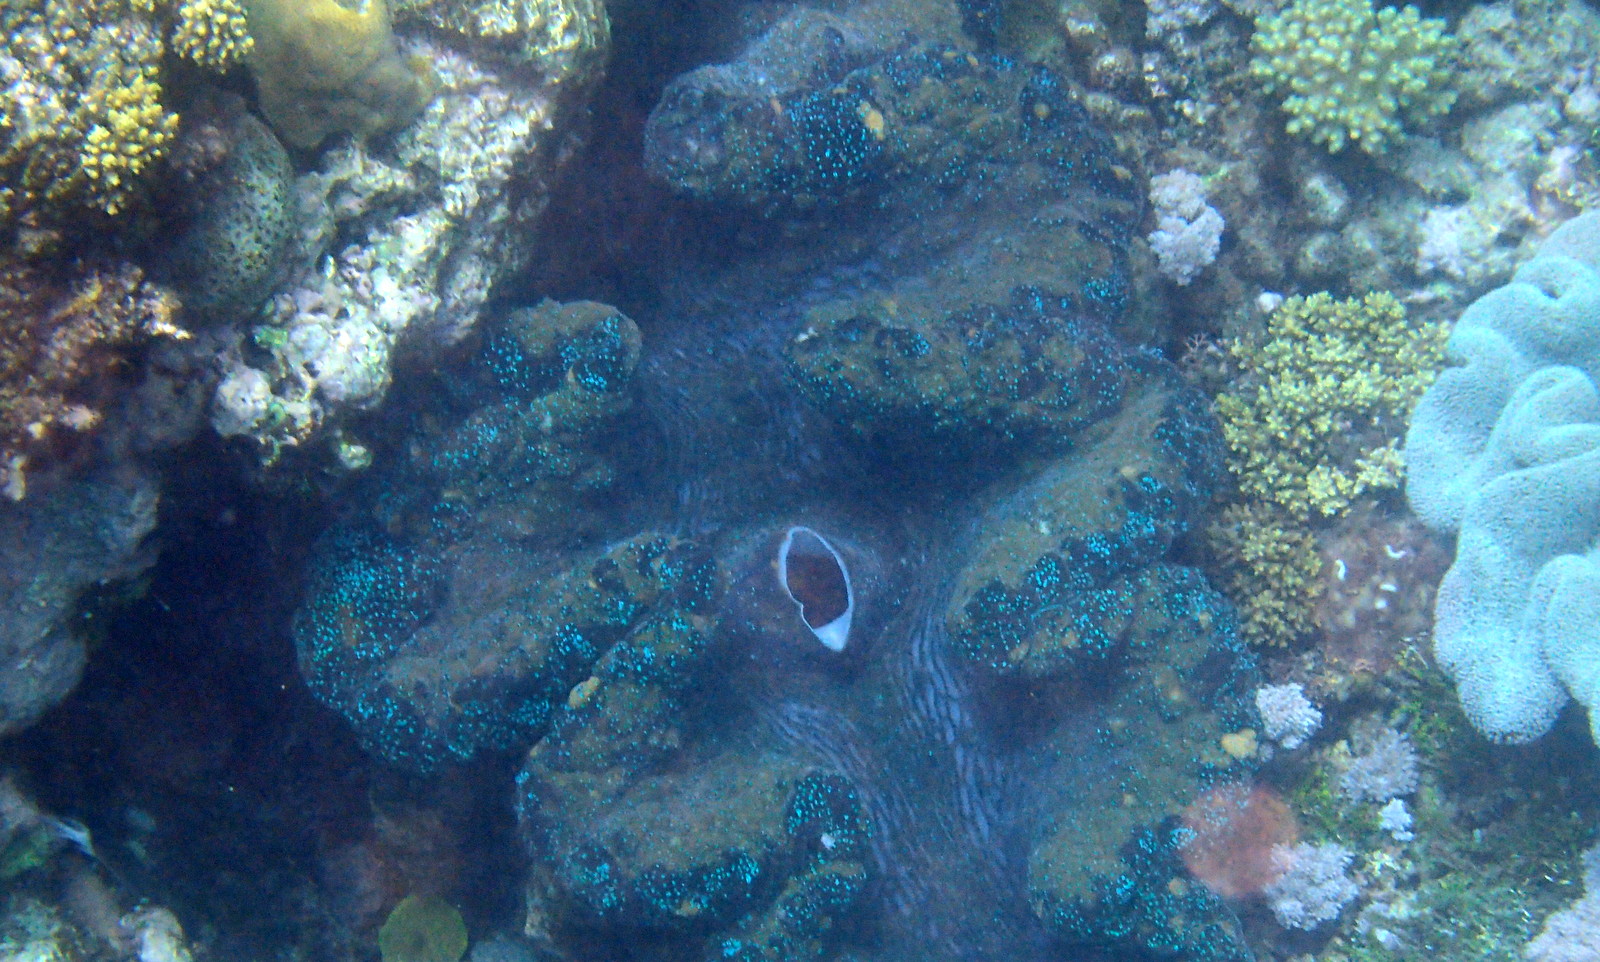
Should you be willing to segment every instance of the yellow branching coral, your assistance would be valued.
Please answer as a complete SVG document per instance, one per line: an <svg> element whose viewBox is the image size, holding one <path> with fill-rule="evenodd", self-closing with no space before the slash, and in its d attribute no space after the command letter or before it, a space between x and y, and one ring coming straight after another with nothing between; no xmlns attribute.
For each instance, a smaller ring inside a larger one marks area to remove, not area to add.
<svg viewBox="0 0 1600 962"><path fill-rule="evenodd" d="M1402 305L1386 292L1340 301L1321 293L1287 300L1269 318L1264 341L1230 345L1230 355L1242 367L1243 377L1216 401L1233 468L1245 497L1274 505L1298 520L1341 513L1361 492L1398 485L1402 473L1397 444L1413 406L1440 369L1445 332L1440 324L1408 325Z"/></svg>
<svg viewBox="0 0 1600 962"><path fill-rule="evenodd" d="M176 7L169 45L174 52L204 67L221 70L241 61L253 45L248 33L245 10L240 0L181 0Z"/></svg>
<svg viewBox="0 0 1600 962"><path fill-rule="evenodd" d="M85 107L87 130L77 151L84 192L107 214L119 214L138 177L163 154L176 133L178 118L161 107L157 70L149 64L132 65L124 77L109 73L97 77ZM76 174L55 179L49 195L52 200L71 194L80 187Z"/></svg>
<svg viewBox="0 0 1600 962"><path fill-rule="evenodd" d="M1230 505L1208 532L1209 540L1221 563L1224 591L1239 609L1241 634L1246 640L1258 645L1283 646L1316 630L1315 610L1325 588L1321 578L1322 562L1314 534L1282 513L1260 503Z"/></svg>
<svg viewBox="0 0 1600 962"><path fill-rule="evenodd" d="M97 208L114 215L124 208L139 178L164 154L176 131L177 118L161 105L160 60L164 48L152 24L131 15L98 19L92 11L74 4L51 0L29 11L9 10L0 22L8 35L0 69L6 78L4 122L0 124L0 220L45 205Z"/></svg>
<svg viewBox="0 0 1600 962"><path fill-rule="evenodd" d="M1288 131L1308 135L1336 153L1352 142L1369 154L1380 153L1401 134L1401 120L1417 120L1447 110L1456 98L1447 81L1455 42L1441 20L1421 18L1414 7L1374 9L1372 0L1297 0L1281 12L1260 18L1251 44L1255 53L1251 75L1265 82L1268 92L1284 92L1283 109L1289 114Z"/></svg>
<svg viewBox="0 0 1600 962"><path fill-rule="evenodd" d="M240 0L0 0L0 200L0 223L24 216L38 222L58 221L90 208L114 215L126 209L175 137L179 119L163 103L163 65L169 53L209 70L223 70L240 61L252 46Z"/></svg>

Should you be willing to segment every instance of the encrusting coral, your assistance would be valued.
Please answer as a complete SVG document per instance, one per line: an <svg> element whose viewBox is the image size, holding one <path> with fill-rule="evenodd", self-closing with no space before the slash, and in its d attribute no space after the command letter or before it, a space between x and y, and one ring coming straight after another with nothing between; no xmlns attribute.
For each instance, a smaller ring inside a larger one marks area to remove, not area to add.
<svg viewBox="0 0 1600 962"><path fill-rule="evenodd" d="M456 0L393 0L393 15L404 21L420 20L431 28L461 35L498 52L516 64L536 67L543 74L550 77L570 76L601 62L609 44L609 22L601 0L482 0L472 3L461 3Z"/></svg>
<svg viewBox="0 0 1600 962"><path fill-rule="evenodd" d="M1415 7L1374 9L1372 0L1298 0L1284 10L1260 19L1251 43L1256 54L1250 74L1265 83L1269 92L1284 92L1283 108L1290 116L1288 132L1308 135L1337 153L1352 142L1371 155L1381 153L1402 134L1402 120L1416 121L1448 110L1456 98L1448 82L1455 39L1445 33L1443 20L1421 18Z"/></svg>

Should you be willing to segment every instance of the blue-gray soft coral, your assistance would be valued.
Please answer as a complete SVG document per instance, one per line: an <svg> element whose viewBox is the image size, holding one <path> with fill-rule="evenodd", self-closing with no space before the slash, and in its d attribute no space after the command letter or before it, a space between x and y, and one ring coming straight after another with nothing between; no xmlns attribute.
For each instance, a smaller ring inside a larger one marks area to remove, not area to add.
<svg viewBox="0 0 1600 962"><path fill-rule="evenodd" d="M1447 345L1453 367L1443 373L1416 408L1406 442L1410 503L1430 526L1459 532L1456 560L1439 588L1434 646L1441 663L1456 679L1463 706L1475 726L1494 740L1528 741L1545 733L1570 695L1588 707L1597 742L1600 737L1600 523L1600 213L1587 213L1560 227L1509 284L1480 298L1462 315Z"/></svg>
<svg viewBox="0 0 1600 962"><path fill-rule="evenodd" d="M370 745L401 764L433 769L486 751L527 750L517 780L521 832L534 860L530 905L559 951L570 956L742 960L1053 958L1091 944L1112 953L1216 961L1248 957L1226 908L1201 885L1180 885L1178 812L1204 790L1249 776L1252 764L1222 750L1222 736L1256 724L1247 697L1258 678L1225 601L1171 555L1222 479L1220 436L1204 405L1163 361L1123 347L1105 326L1119 307L1137 197L1121 187L1108 139L1080 112L1034 98L1049 78L958 54L898 53L859 70L906 71L936 114L973 101L1005 107L994 125L928 129L930 156L981 154L968 138L999 138L1006 160L987 169L911 167L872 184L881 199L859 245L839 245L836 220L798 220L744 258L683 264L640 326L602 305L545 305L490 332L479 371L424 420L369 505L328 540L296 627L303 667L315 691L351 719ZM748 194L701 197L746 211Z"/></svg>

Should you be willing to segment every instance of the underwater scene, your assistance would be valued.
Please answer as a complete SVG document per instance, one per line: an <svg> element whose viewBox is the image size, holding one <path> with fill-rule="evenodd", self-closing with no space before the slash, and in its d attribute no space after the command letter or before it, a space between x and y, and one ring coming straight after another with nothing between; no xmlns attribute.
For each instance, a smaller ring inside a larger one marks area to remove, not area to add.
<svg viewBox="0 0 1600 962"><path fill-rule="evenodd" d="M0 962L1600 962L1600 5L1593 0L93 0L0 1Z"/></svg>

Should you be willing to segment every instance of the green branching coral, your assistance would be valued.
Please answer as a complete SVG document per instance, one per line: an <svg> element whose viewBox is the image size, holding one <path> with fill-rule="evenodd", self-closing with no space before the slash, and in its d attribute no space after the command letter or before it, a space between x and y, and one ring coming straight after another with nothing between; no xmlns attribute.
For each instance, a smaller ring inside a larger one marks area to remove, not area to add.
<svg viewBox="0 0 1600 962"><path fill-rule="evenodd" d="M1228 349L1244 374L1216 403L1234 473L1246 498L1271 504L1299 521L1341 513L1364 491L1397 486L1402 472L1397 444L1413 406L1440 369L1445 332L1440 324L1407 325L1403 306L1389 293L1337 301L1321 293L1287 300L1269 318L1263 342L1237 342Z"/></svg>
<svg viewBox="0 0 1600 962"><path fill-rule="evenodd" d="M1207 533L1230 597L1240 609L1243 635L1255 644L1284 645L1314 632L1325 586L1316 522L1343 514L1363 493L1397 486L1403 470L1397 444L1412 408L1441 366L1445 332L1440 324L1408 325L1402 305L1387 292L1339 301L1323 293L1286 300L1269 317L1264 337L1232 343L1227 351L1240 376L1215 402L1241 497Z"/></svg>
<svg viewBox="0 0 1600 962"><path fill-rule="evenodd" d="M1314 534L1280 512L1260 503L1230 505L1208 532L1208 538L1220 562L1225 581L1222 587L1239 609L1241 636L1255 645L1283 646L1316 630L1315 609L1325 590L1321 575L1323 564Z"/></svg>
<svg viewBox="0 0 1600 962"><path fill-rule="evenodd" d="M1402 120L1416 121L1448 110L1456 96L1448 84L1455 39L1445 33L1443 20L1421 18L1414 6L1374 10L1371 0L1298 0L1281 12L1259 18L1253 40L1252 76L1265 82L1268 91L1284 93L1283 109L1291 116L1286 129L1295 134L1307 134L1336 153L1352 142L1371 155L1381 153L1401 134Z"/></svg>

